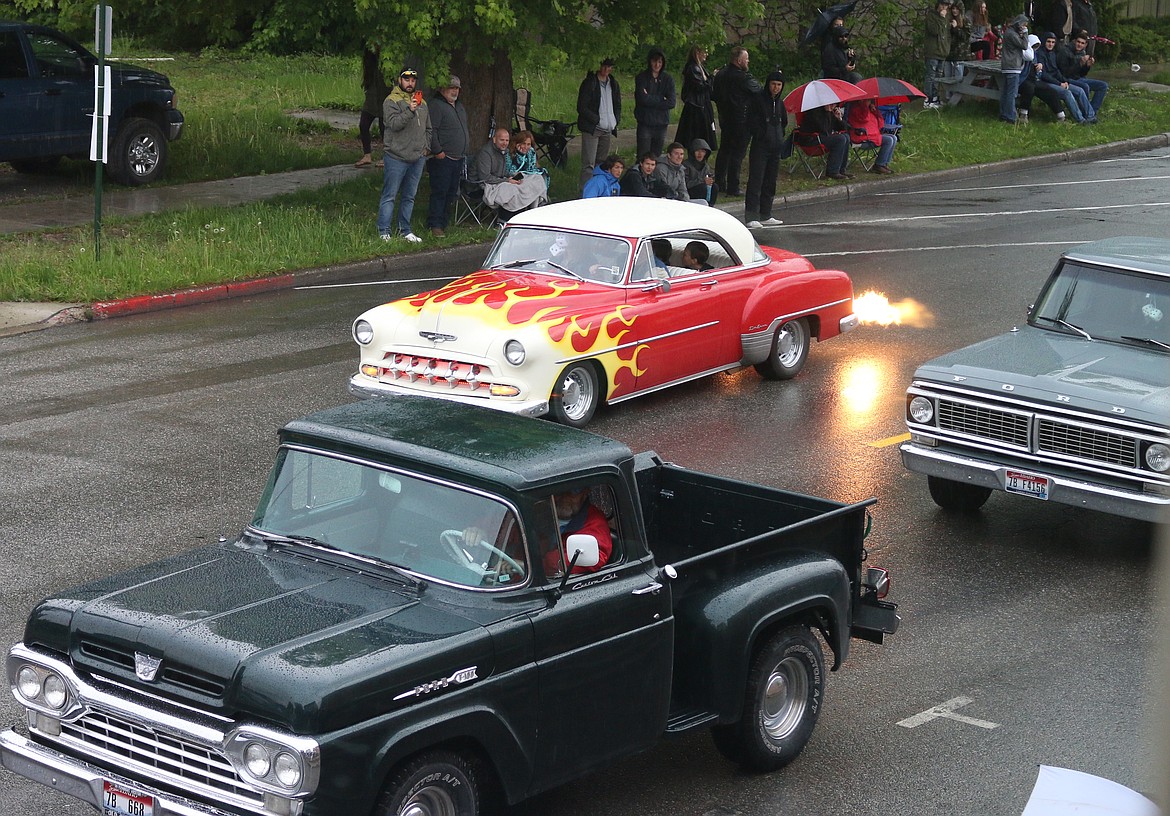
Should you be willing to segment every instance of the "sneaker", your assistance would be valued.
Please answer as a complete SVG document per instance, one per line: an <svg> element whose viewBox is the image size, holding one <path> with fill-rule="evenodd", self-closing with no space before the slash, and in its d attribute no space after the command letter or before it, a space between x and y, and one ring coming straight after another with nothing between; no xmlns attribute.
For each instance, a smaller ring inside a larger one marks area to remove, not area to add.
<svg viewBox="0 0 1170 816"><path fill-rule="evenodd" d="M1024 124L1027 124L1029 120L1029 111L1025 109L1021 109L1017 111L1019 121Z"/></svg>
<svg viewBox="0 0 1170 816"><path fill-rule="evenodd" d="M931 101L927 101L923 103L924 109L934 109L936 110L941 108L941 103L935 99Z"/></svg>
<svg viewBox="0 0 1170 816"><path fill-rule="evenodd" d="M774 217L770 217L762 222L762 226L767 227L772 227L782 225L783 221Z"/></svg>
<svg viewBox="0 0 1170 816"><path fill-rule="evenodd" d="M421 243L422 239L413 233L409 232L402 235L401 237L408 242L413 243Z"/></svg>
<svg viewBox="0 0 1170 816"><path fill-rule="evenodd" d="M749 229L755 229L760 228L764 225L758 220L751 220L746 223L746 227Z"/></svg>
<svg viewBox="0 0 1170 816"><path fill-rule="evenodd" d="M1066 121L1066 112L1062 111L1057 113L1056 117L1057 121L1062 122Z"/></svg>
<svg viewBox="0 0 1170 816"><path fill-rule="evenodd" d="M390 234L381 234L380 237L382 241L389 242L393 240L394 236Z"/></svg>

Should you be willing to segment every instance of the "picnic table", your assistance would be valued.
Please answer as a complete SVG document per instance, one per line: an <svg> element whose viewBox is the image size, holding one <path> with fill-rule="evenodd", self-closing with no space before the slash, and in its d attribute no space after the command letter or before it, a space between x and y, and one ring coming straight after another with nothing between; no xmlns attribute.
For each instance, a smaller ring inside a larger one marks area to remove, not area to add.
<svg viewBox="0 0 1170 816"><path fill-rule="evenodd" d="M937 81L945 90L947 103L952 106L956 105L968 96L980 99L991 99L996 101L1000 99L1004 73L999 58L989 60L979 60L961 61L957 64L963 68L963 76L942 79Z"/></svg>

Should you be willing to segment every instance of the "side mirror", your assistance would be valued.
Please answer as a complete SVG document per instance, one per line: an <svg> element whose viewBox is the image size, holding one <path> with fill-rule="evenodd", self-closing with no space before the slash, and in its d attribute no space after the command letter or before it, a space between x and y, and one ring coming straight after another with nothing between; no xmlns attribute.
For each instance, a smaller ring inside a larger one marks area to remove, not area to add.
<svg viewBox="0 0 1170 816"><path fill-rule="evenodd" d="M569 535L566 541L565 549L568 562L573 565L586 568L596 566L600 559L599 543L593 535L576 533Z"/></svg>

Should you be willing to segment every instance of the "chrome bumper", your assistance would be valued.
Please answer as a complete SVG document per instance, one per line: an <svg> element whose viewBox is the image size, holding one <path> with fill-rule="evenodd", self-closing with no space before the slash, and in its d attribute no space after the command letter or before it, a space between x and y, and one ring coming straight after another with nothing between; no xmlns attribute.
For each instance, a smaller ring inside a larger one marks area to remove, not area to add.
<svg viewBox="0 0 1170 816"><path fill-rule="evenodd" d="M434 398L503 411L529 417L538 417L547 414L549 410L548 400L533 400L522 402L506 402L485 397L473 397L461 394L421 391L390 384L373 381L363 375L354 374L349 381L348 390L355 396L362 398L384 397L398 395Z"/></svg>
<svg viewBox="0 0 1170 816"><path fill-rule="evenodd" d="M1114 515L1152 522L1170 521L1170 497L1149 493L1120 489L1053 474L1042 469L988 462L920 445L913 442L907 442L899 447L903 464L910 471L1005 492L1007 469L1028 471L1051 478L1049 501L1095 510Z"/></svg>
<svg viewBox="0 0 1170 816"><path fill-rule="evenodd" d="M145 786L141 783L120 777L33 742L11 730L0 733L0 765L15 773L91 805L100 811L103 807L103 783L107 780L122 788L152 796L155 803L154 816L233 816L230 812L220 810Z"/></svg>

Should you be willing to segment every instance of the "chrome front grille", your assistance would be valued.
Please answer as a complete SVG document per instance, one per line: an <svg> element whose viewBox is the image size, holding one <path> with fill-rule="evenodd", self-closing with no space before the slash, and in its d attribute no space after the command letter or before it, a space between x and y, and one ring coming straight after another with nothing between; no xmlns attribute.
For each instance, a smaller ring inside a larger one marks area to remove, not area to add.
<svg viewBox="0 0 1170 816"><path fill-rule="evenodd" d="M1038 418L1037 448L1042 451L1092 460L1127 467L1138 467L1138 447L1136 439L1105 430L1064 423L1047 418Z"/></svg>
<svg viewBox="0 0 1170 816"><path fill-rule="evenodd" d="M494 379L490 366L437 357L386 352L379 370L379 379L385 382L416 387L423 390L438 390L476 394L485 397L489 395Z"/></svg>
<svg viewBox="0 0 1170 816"><path fill-rule="evenodd" d="M944 399L938 402L938 425L941 430L946 430L1026 448L1029 442L1030 414L1010 412L983 405L978 405Z"/></svg>
<svg viewBox="0 0 1170 816"><path fill-rule="evenodd" d="M75 722L63 722L60 740L94 758L116 763L120 772L168 784L188 793L224 794L237 799L259 803L263 799L257 792L244 786L226 756L218 750L172 735L156 731L105 712L89 711Z"/></svg>

